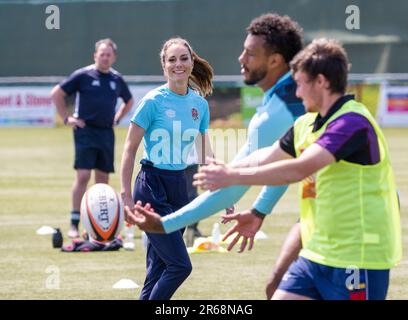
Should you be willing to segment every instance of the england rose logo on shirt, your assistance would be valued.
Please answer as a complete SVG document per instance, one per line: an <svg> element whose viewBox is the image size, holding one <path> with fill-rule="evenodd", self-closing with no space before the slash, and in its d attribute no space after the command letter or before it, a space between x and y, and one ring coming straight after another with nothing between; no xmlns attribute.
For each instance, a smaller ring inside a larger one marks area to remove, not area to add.
<svg viewBox="0 0 408 320"><path fill-rule="evenodd" d="M192 117L194 121L198 120L199 117L197 109L193 108L192 109Z"/></svg>

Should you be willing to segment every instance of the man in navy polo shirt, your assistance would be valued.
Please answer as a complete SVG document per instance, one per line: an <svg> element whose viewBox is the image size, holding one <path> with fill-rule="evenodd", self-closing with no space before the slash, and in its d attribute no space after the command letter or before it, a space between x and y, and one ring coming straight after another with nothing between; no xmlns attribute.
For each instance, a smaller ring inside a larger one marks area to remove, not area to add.
<svg viewBox="0 0 408 320"><path fill-rule="evenodd" d="M59 115L64 119L64 124L73 127L75 147L75 160L74 167L77 173L72 190L71 228L68 233L69 238L75 238L79 236L78 228L80 217L80 204L91 176L91 170L95 169L95 183L109 183L109 173L114 172L114 132L113 128L125 115L131 109L133 102L132 96L127 85L120 74L111 68L116 59L117 45L110 39L103 39L95 43L94 60L95 64L79 69L58 85L54 87L51 93ZM76 103L74 115L69 115L66 107L65 96L76 93ZM117 97L121 97L124 102L116 112Z"/></svg>

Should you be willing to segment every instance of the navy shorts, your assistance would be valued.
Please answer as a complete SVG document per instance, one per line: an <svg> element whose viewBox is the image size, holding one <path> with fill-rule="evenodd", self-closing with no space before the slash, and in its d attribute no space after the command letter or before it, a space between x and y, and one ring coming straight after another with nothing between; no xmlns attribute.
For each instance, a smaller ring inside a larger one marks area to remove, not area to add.
<svg viewBox="0 0 408 320"><path fill-rule="evenodd" d="M75 154L75 158L74 169L96 169L108 173L114 172L114 146L115 140L113 128L98 128L87 125L83 128L77 128L73 130L74 134Z"/></svg>
<svg viewBox="0 0 408 320"><path fill-rule="evenodd" d="M351 268L347 269L331 267L316 263L300 256L297 260L292 263L289 269L284 276L278 289L318 300L384 300L387 294L389 283L389 270L375 270Z"/></svg>

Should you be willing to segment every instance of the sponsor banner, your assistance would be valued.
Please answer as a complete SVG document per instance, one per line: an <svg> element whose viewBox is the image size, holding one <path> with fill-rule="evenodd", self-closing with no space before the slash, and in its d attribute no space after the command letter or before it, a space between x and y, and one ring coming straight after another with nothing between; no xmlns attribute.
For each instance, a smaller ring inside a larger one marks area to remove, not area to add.
<svg viewBox="0 0 408 320"><path fill-rule="evenodd" d="M407 113L408 111L408 92L404 93L392 93L388 94L388 100L387 111L391 113L400 113L398 112Z"/></svg>
<svg viewBox="0 0 408 320"><path fill-rule="evenodd" d="M40 87L23 86L19 87L0 87L0 127L55 127L57 115L55 107L52 102L50 94L52 87ZM132 85L128 87L133 95L134 103L132 110L121 120L119 126L124 127L128 126L141 98L151 90L159 85ZM118 109L123 102L119 97L117 105Z"/></svg>
<svg viewBox="0 0 408 320"><path fill-rule="evenodd" d="M383 127L408 127L408 86L391 86L384 83L381 87L380 99L377 117L379 124Z"/></svg>
<svg viewBox="0 0 408 320"><path fill-rule="evenodd" d="M51 127L55 126L56 111L51 99L50 94L52 87L0 87L0 127Z"/></svg>

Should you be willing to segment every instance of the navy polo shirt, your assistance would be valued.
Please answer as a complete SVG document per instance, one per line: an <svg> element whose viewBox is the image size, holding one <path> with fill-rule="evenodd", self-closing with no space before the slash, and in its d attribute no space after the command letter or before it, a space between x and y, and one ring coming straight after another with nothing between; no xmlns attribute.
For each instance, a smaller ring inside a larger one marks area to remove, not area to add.
<svg viewBox="0 0 408 320"><path fill-rule="evenodd" d="M86 125L103 128L112 128L115 114L115 109L117 102L117 98L121 97L126 104L132 97L128 87L120 74L116 71L112 69L107 73L103 73L97 70L94 65L91 65L77 70L61 83L60 86L67 95L77 93L76 100L75 113L79 118L84 120Z"/></svg>

